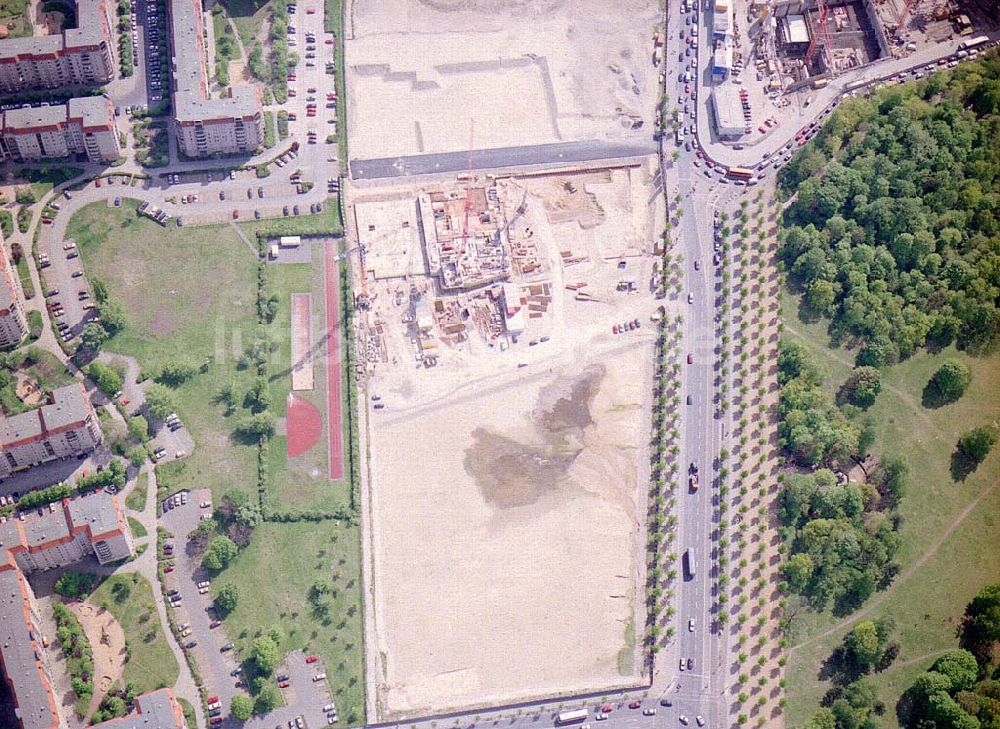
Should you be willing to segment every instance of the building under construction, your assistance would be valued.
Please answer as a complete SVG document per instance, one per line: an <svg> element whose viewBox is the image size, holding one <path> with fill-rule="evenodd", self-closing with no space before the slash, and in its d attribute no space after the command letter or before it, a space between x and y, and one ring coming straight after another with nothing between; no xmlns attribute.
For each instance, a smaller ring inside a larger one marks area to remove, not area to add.
<svg viewBox="0 0 1000 729"><path fill-rule="evenodd" d="M487 187L470 187L463 194L439 192L420 195L418 205L425 237L425 248L430 275L437 277L442 291L466 290L507 280L510 270L507 249L500 233L502 213L494 185Z"/></svg>
<svg viewBox="0 0 1000 729"><path fill-rule="evenodd" d="M856 0L826 3L821 0L791 0L775 4L773 14L779 58L782 64L783 86L789 90L816 83L854 68L864 66L890 53L887 37L873 0Z"/></svg>

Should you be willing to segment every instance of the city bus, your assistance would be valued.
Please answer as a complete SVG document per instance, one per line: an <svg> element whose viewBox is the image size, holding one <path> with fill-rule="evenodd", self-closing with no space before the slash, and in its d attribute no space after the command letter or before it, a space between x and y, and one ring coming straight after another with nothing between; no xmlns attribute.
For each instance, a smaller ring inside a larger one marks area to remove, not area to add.
<svg viewBox="0 0 1000 729"><path fill-rule="evenodd" d="M558 714L556 721L557 724L562 725L583 721L588 717L588 709L578 709L580 710L565 711Z"/></svg>
<svg viewBox="0 0 1000 729"><path fill-rule="evenodd" d="M753 170L742 167L730 167L727 171L727 176L736 179L748 180L753 177Z"/></svg>
<svg viewBox="0 0 1000 729"><path fill-rule="evenodd" d="M694 579L696 576L696 560L694 555L694 551L691 547L685 550L684 557L684 569L689 579Z"/></svg>

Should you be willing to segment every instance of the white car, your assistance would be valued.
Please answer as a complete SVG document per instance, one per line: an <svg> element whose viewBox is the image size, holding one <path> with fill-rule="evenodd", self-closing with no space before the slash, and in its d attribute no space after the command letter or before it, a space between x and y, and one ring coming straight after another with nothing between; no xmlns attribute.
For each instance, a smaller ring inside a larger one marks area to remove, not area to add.
<svg viewBox="0 0 1000 729"><path fill-rule="evenodd" d="M200 588L205 588L210 586L210 582L208 581L202 581L197 583L197 587Z"/></svg>
<svg viewBox="0 0 1000 729"><path fill-rule="evenodd" d="M695 630L695 623L694 619L689 619L688 624L688 628L689 632L694 632Z"/></svg>
<svg viewBox="0 0 1000 729"><path fill-rule="evenodd" d="M705 721L701 715L697 715L696 718L696 723L697 723L699 727L704 726L705 722Z"/></svg>
<svg viewBox="0 0 1000 729"><path fill-rule="evenodd" d="M690 722L689 721L688 718L684 715L683 714L679 716L679 720L681 724L686 725Z"/></svg>

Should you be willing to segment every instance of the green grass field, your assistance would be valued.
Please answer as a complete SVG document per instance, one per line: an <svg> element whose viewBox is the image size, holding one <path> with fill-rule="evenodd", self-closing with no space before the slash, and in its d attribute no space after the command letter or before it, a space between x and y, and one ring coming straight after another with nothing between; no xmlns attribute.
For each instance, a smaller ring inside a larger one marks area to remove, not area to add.
<svg viewBox="0 0 1000 729"><path fill-rule="evenodd" d="M111 576L100 585L90 597L91 602L106 608L121 625L128 645L129 655L125 665L123 680L135 684L138 694L164 687L173 687L180 672L176 660L167 642L156 613L151 586L147 580L136 573Z"/></svg>
<svg viewBox="0 0 1000 729"><path fill-rule="evenodd" d="M358 527L328 521L261 525L256 531L250 546L212 584L213 592L230 583L240 586L241 595L237 608L226 620L226 627L241 652L245 652L254 638L276 626L283 635L282 650L300 649L321 655L343 721L358 723L364 720L363 654L360 589L360 544ZM337 592L327 618L315 616L307 599L311 586L321 580L329 581Z"/></svg>
<svg viewBox="0 0 1000 729"><path fill-rule="evenodd" d="M233 383L237 390L246 390L252 381L249 370L240 370L236 364L244 348L252 342L255 324L254 293L255 255L229 226L167 229L134 214L135 202L128 199L120 210L97 203L83 208L71 219L66 237L75 239L89 275L105 281L112 296L123 299L128 313L128 325L107 344L105 349L135 356L144 371L155 374L167 363L177 362L199 367L206 363L209 368L174 390L177 412L197 442L195 450L176 469L184 487L210 487L217 500L229 487L254 491L255 450L231 438L235 416L225 417L223 407L212 403L222 387Z"/></svg>
<svg viewBox="0 0 1000 729"><path fill-rule="evenodd" d="M900 506L902 546L897 557L902 569L887 591L876 593L860 610L843 620L824 614L803 613L795 620L788 666L789 727L801 727L819 706L819 701L832 684L818 679L819 668L854 623L865 617L892 616L898 625L894 639L902 645L898 658L886 671L873 675L887 709L883 720L885 727L896 727L895 705L900 695L941 651L957 646L955 632L964 607L984 583L1000 573L1000 529L996 528L1000 509L1000 449L995 450L979 468L962 481L952 479L951 460L959 434L972 426L1000 420L1000 352L987 357L973 357L952 348L934 354L923 352L883 372L882 392L868 414L876 422L877 438L873 451L902 456L910 467L909 488ZM829 348L825 322L807 323L799 319L796 299L786 293L783 303L786 336L796 338L808 345L825 378L825 386L834 392L853 367L854 352ZM922 392L931 374L949 357L968 363L974 375L971 387L959 401L933 410L922 405Z"/></svg>
<svg viewBox="0 0 1000 729"><path fill-rule="evenodd" d="M138 474L136 485L126 498L125 503L126 507L134 511L140 512L144 510L147 497L148 485L148 474L144 471Z"/></svg>
<svg viewBox="0 0 1000 729"><path fill-rule="evenodd" d="M233 383L240 399L252 380L248 370L238 370L236 359L255 334L255 254L229 226L167 229L134 216L135 203L128 200L123 209L111 210L101 204L85 207L71 221L68 236L76 240L89 275L104 280L111 294L124 300L129 318L126 328L107 344L109 349L136 356L144 370L153 374L169 361L209 367L175 390L178 413L195 438L196 450L186 459L157 466L157 484L165 494L187 487L211 487L216 500L229 488L240 488L256 493L255 450L231 441L232 422L241 416L224 414L224 406L212 403L222 386ZM229 635L245 650L252 638L276 626L284 635L282 649L301 648L322 654L343 721L364 721L362 659L359 528L333 521L316 522L265 523L257 528L249 545L213 583L216 589L231 581L241 587L238 609L225 620ZM322 326L321 267L298 264L267 267L269 289L278 295L279 311L267 332L279 346L270 363L270 390L275 414L282 417L290 383L290 292L314 292L314 327ZM313 507L328 511L350 501L348 485L314 478L285 464L285 439L277 438L270 444L270 497L278 509L296 511ZM275 235L315 232L340 233L339 212L332 203L320 215L239 223L252 242L259 231ZM338 592L326 618L313 614L307 599L310 587L321 579L332 583ZM318 444L321 467L326 468L325 444ZM317 384L323 375L317 367Z"/></svg>

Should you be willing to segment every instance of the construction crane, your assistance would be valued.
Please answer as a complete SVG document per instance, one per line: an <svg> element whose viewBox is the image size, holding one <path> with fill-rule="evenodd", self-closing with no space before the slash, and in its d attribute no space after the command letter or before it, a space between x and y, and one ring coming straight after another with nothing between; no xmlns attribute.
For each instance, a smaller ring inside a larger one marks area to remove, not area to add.
<svg viewBox="0 0 1000 729"><path fill-rule="evenodd" d="M810 42L804 58L804 64L807 70L821 39L824 41L824 49L828 45L827 18L828 12L828 8L826 4L823 0L818 0L817 5L819 13L818 21L811 35Z"/></svg>
<svg viewBox="0 0 1000 729"><path fill-rule="evenodd" d="M903 10L898 21L895 29L897 33L902 30L910 14L916 6L920 4L921 0L905 0L905 2Z"/></svg>
<svg viewBox="0 0 1000 729"><path fill-rule="evenodd" d="M462 232L462 254L466 253L468 249L469 225L469 218L472 207L472 158L473 148L474 120L470 120L470 128L469 143L467 159L467 172L466 197L464 207L464 216Z"/></svg>

